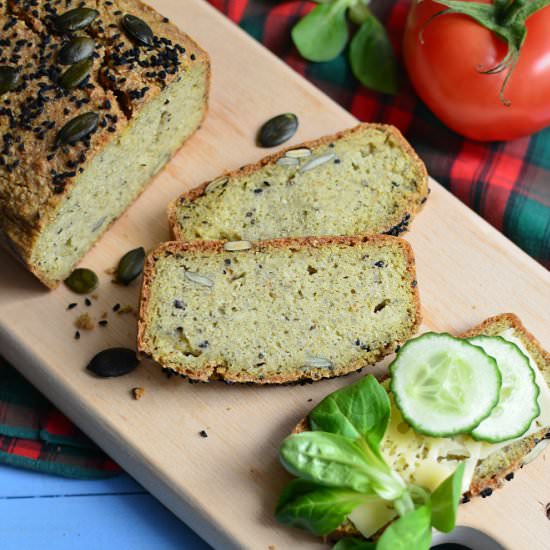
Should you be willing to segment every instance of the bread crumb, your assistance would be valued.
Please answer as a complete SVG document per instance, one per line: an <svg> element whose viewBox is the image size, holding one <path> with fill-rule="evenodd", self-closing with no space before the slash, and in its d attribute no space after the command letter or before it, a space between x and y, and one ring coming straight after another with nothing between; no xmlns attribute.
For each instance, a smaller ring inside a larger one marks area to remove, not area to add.
<svg viewBox="0 0 550 550"><path fill-rule="evenodd" d="M126 314L130 314L129 313L137 317L137 312L135 308L133 306L129 305L125 305L116 311L120 315Z"/></svg>
<svg viewBox="0 0 550 550"><path fill-rule="evenodd" d="M134 399L136 400L140 400L143 396L145 392L145 389L142 387L136 387L132 389L132 394Z"/></svg>
<svg viewBox="0 0 550 550"><path fill-rule="evenodd" d="M108 313L109 312L106 311L102 312L101 317L101 319L106 319L108 315Z"/></svg>
<svg viewBox="0 0 550 550"><path fill-rule="evenodd" d="M91 295L91 298L95 300L98 300L99 298L98 294L95 293Z"/></svg>
<svg viewBox="0 0 550 550"><path fill-rule="evenodd" d="M276 546L274 545L269 545L268 548L268 550L276 550Z"/></svg>
<svg viewBox="0 0 550 550"><path fill-rule="evenodd" d="M91 316L87 313L83 313L76 319L74 324L78 329L87 330L93 330L95 327L95 322Z"/></svg>
<svg viewBox="0 0 550 550"><path fill-rule="evenodd" d="M105 274L106 274L111 276L116 274L117 272L117 267L112 267L105 270Z"/></svg>

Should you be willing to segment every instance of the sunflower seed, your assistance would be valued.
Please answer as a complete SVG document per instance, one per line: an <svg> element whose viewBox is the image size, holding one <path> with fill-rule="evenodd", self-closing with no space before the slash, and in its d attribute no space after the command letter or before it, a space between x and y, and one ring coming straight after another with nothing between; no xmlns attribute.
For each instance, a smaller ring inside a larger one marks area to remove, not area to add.
<svg viewBox="0 0 550 550"><path fill-rule="evenodd" d="M152 30L146 22L139 18L129 14L125 14L122 18L122 25L124 29L131 38L138 42L148 46L152 46L154 42L154 36Z"/></svg>
<svg viewBox="0 0 550 550"><path fill-rule="evenodd" d="M311 170L329 162L337 156L333 153L329 153L323 155L317 156L312 158L308 161L301 167L300 172L305 172Z"/></svg>
<svg viewBox="0 0 550 550"><path fill-rule="evenodd" d="M285 113L272 118L263 124L259 131L257 140L260 146L265 147L274 147L289 140L296 132L298 127L298 119L294 113Z"/></svg>
<svg viewBox="0 0 550 550"><path fill-rule="evenodd" d="M537 444L522 460L522 464L526 465L535 460L546 448L550 444L550 440L544 439Z"/></svg>
<svg viewBox="0 0 550 550"><path fill-rule="evenodd" d="M101 377L118 377L132 372L138 365L139 361L134 351L126 348L111 348L102 351L95 355L87 366L86 369Z"/></svg>
<svg viewBox="0 0 550 550"><path fill-rule="evenodd" d="M97 129L99 121L99 115L94 112L87 112L75 117L65 124L58 134L57 140L58 144L73 144L89 135Z"/></svg>
<svg viewBox="0 0 550 550"><path fill-rule="evenodd" d="M242 241L232 241L224 243L223 247L225 251L241 251L248 250L252 248L252 243L248 241L240 240Z"/></svg>
<svg viewBox="0 0 550 550"><path fill-rule="evenodd" d="M0 95L13 90L19 85L20 75L16 68L9 66L0 66Z"/></svg>
<svg viewBox="0 0 550 550"><path fill-rule="evenodd" d="M283 156L276 161L277 164L283 166L295 166L299 164L299 160L296 158L292 158L284 156Z"/></svg>
<svg viewBox="0 0 550 550"><path fill-rule="evenodd" d="M220 186L222 186L226 184L229 180L229 178L224 177L213 180L207 186L204 193L208 193L213 191Z"/></svg>
<svg viewBox="0 0 550 550"><path fill-rule="evenodd" d="M79 268L74 270L64 282L66 286L74 292L80 294L87 294L93 291L97 287L98 281L98 277L92 270L85 268Z"/></svg>
<svg viewBox="0 0 550 550"><path fill-rule="evenodd" d="M70 65L91 57L94 51L95 45L94 41L90 38L81 36L73 39L62 47L57 56L58 62L64 65Z"/></svg>
<svg viewBox="0 0 550 550"><path fill-rule="evenodd" d="M305 148L300 148L288 151L285 153L285 157L298 159L303 158L310 156L312 153L311 149Z"/></svg>
<svg viewBox="0 0 550 550"><path fill-rule="evenodd" d="M98 10L84 7L80 7L68 11L54 18L53 23L55 29L59 32L67 33L86 28L89 25L96 19L99 14Z"/></svg>
<svg viewBox="0 0 550 550"><path fill-rule="evenodd" d="M74 64L69 67L60 77L58 83L61 87L67 90L75 88L87 78L92 68L93 64L92 59L88 58Z"/></svg>
<svg viewBox="0 0 550 550"><path fill-rule="evenodd" d="M317 357L311 356L306 359L304 363L304 367L317 368L333 368L333 363L328 359L321 357Z"/></svg>
<svg viewBox="0 0 550 550"><path fill-rule="evenodd" d="M203 286L209 287L213 287L214 283L212 280L198 273L189 271L185 271L184 274L186 278L190 281Z"/></svg>
<svg viewBox="0 0 550 550"><path fill-rule="evenodd" d="M118 265L116 280L124 285L128 285L142 273L145 261L145 251L143 247L139 247L126 253L120 260Z"/></svg>

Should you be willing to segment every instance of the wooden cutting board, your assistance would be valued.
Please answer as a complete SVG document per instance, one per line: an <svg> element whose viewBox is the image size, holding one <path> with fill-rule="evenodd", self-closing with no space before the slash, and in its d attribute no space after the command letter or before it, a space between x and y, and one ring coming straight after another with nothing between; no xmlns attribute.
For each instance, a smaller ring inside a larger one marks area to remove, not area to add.
<svg viewBox="0 0 550 550"><path fill-rule="evenodd" d="M357 121L201 0L151 0L152 4L198 40L212 54L213 84L210 114L203 128L180 152L131 209L121 218L82 263L102 274L97 301L67 312L66 307L76 297L63 287L49 293L8 256L0 252L0 352L144 486L217 548L286 549L312 549L325 547L307 534L277 526L272 517L276 497L288 478L276 460L278 443L320 398L358 376L306 386L263 388L188 384L180 380L168 380L155 368L144 365L130 376L109 380L94 379L83 369L91 357L106 346L135 346L136 319L130 314L118 315L110 310L115 303L137 305L139 288L113 286L105 270L116 264L123 252L140 245L150 248L169 237L165 209L170 199L224 170L257 160L265 153L254 145L254 134L261 123L275 114L290 111L299 114L300 128L294 143L353 126ZM416 253L425 327L460 333L493 313L515 311L546 347L550 349L550 274L432 180L430 199L408 235ZM460 522L485 529L512 550L549 548L550 524L544 509L550 498L549 453L517 474L514 481L488 499L479 499L461 508ZM79 342L73 339L75 317L85 311L97 318L107 310L109 325L84 334ZM146 395L139 401L131 399L130 388L144 386ZM198 436L203 428L208 432L208 439Z"/></svg>

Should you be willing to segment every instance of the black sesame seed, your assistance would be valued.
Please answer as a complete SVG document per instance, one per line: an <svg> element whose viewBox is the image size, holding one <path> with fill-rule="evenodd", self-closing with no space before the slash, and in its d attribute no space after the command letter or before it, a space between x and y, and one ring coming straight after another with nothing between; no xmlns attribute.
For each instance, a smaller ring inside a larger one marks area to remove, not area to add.
<svg viewBox="0 0 550 550"><path fill-rule="evenodd" d="M486 498L491 496L493 492L493 489L489 487L484 489L480 492L480 496L483 498Z"/></svg>
<svg viewBox="0 0 550 550"><path fill-rule="evenodd" d="M67 306L67 310L70 310L75 308L79 304L75 303L71 303Z"/></svg>
<svg viewBox="0 0 550 550"><path fill-rule="evenodd" d="M77 340L79 340L81 335L80 336L80 332L77 330L74 335L74 339Z"/></svg>
<svg viewBox="0 0 550 550"><path fill-rule="evenodd" d="M177 309L185 309L185 305L184 302L178 299L174 300L174 307Z"/></svg>
<svg viewBox="0 0 550 550"><path fill-rule="evenodd" d="M514 477L514 472L512 472L508 473L505 477L505 478L507 481L511 481Z"/></svg>
<svg viewBox="0 0 550 550"><path fill-rule="evenodd" d="M208 436L208 432L207 434L206 430L201 430L199 433L199 435L203 438L207 438Z"/></svg>
<svg viewBox="0 0 550 550"><path fill-rule="evenodd" d="M108 322L107 320L100 320L98 323L99 325L103 327L107 326Z"/></svg>
<svg viewBox="0 0 550 550"><path fill-rule="evenodd" d="M89 307L92 305L91 299L87 298L85 300L85 305Z"/></svg>
<svg viewBox="0 0 550 550"><path fill-rule="evenodd" d="M385 264L384 263L381 259L380 261L375 262L374 266L377 267L381 268L384 267Z"/></svg>
<svg viewBox="0 0 550 550"><path fill-rule="evenodd" d="M114 311L112 312L117 312L121 307L122 306L118 303L114 305L112 309Z"/></svg>

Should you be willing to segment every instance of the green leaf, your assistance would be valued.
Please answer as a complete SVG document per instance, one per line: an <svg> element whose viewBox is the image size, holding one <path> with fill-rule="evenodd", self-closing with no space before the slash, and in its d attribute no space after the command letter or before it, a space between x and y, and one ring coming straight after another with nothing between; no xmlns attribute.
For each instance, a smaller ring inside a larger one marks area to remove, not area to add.
<svg viewBox="0 0 550 550"><path fill-rule="evenodd" d="M352 70L357 79L368 88L382 93L395 94L398 90L398 67L394 52L384 27L376 17L371 15L361 26L352 40L349 53Z"/></svg>
<svg viewBox="0 0 550 550"><path fill-rule="evenodd" d="M455 472L440 484L431 495L432 517L432 525L438 530L446 533L451 531L455 528L457 510L462 491L462 483L465 466L464 463L460 463Z"/></svg>
<svg viewBox="0 0 550 550"><path fill-rule="evenodd" d="M344 49L348 40L349 33L346 18L346 9L357 0L335 0L331 3L324 3L317 6L294 26L291 33L293 41L302 56L308 60L317 62L328 61L338 56Z"/></svg>
<svg viewBox="0 0 550 550"><path fill-rule="evenodd" d="M329 487L338 487L352 489L359 492L368 493L372 492L369 468L365 461L364 455L357 445L343 436L322 432L306 432L289 436L283 441L280 451L280 458L283 465L290 473L307 480Z"/></svg>
<svg viewBox="0 0 550 550"><path fill-rule="evenodd" d="M346 538L339 541L334 545L332 550L376 550L376 544L360 538Z"/></svg>
<svg viewBox="0 0 550 550"><path fill-rule="evenodd" d="M354 440L364 437L373 448L378 447L386 431L390 416L390 401L387 393L374 376L370 375L353 384L345 387L329 395L315 407L309 416L312 429L341 435Z"/></svg>
<svg viewBox="0 0 550 550"><path fill-rule="evenodd" d="M355 508L365 502L369 497L365 495L348 489L332 488L323 487L304 480L294 480L284 489L276 509L276 518L280 523L305 529L319 536L327 535L341 525Z"/></svg>
<svg viewBox="0 0 550 550"><path fill-rule="evenodd" d="M429 550L431 543L431 525L430 527L431 514L429 506L422 506L407 514L390 524L378 540L376 550Z"/></svg>

